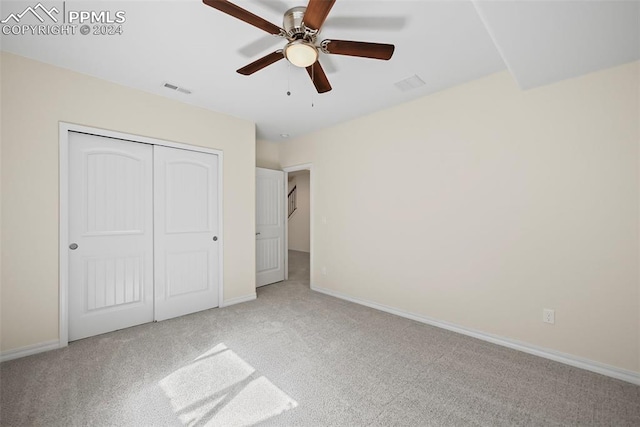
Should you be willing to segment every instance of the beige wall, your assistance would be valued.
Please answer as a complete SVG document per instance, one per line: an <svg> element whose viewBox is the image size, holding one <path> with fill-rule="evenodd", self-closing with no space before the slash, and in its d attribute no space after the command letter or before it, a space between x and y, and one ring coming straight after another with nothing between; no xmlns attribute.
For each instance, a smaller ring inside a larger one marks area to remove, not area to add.
<svg viewBox="0 0 640 427"><path fill-rule="evenodd" d="M289 192L296 185L296 192L297 208L294 214L288 220L288 249L310 253L310 175L309 171L289 172L289 177L293 176L293 180L289 181Z"/></svg>
<svg viewBox="0 0 640 427"><path fill-rule="evenodd" d="M283 167L312 162L315 176L315 239L312 254L316 268L311 281L317 286L466 327L634 371L640 371L639 266L639 63L634 63L528 91L520 91L507 71L281 144L279 160ZM543 308L556 309L556 325L541 322ZM327 268L327 276L320 275L322 266Z"/></svg>
<svg viewBox="0 0 640 427"><path fill-rule="evenodd" d="M256 140L256 166L258 167L279 170L281 169L279 161L279 147L278 143L271 142L262 140Z"/></svg>
<svg viewBox="0 0 640 427"><path fill-rule="evenodd" d="M224 299L253 295L255 291L254 269L246 267L255 265L254 234L255 218L255 129L252 123L23 58L2 53L1 145L2 220L1 349L5 351L58 338L58 123L62 121L224 150Z"/></svg>

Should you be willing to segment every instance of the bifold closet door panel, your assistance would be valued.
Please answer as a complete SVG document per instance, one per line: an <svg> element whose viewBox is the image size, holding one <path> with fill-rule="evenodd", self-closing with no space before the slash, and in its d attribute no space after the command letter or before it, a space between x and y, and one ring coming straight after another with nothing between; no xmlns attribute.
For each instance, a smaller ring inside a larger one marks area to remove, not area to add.
<svg viewBox="0 0 640 427"><path fill-rule="evenodd" d="M154 146L154 235L155 319L162 320L219 306L219 258L220 242L218 238L218 155L158 146Z"/></svg>
<svg viewBox="0 0 640 427"><path fill-rule="evenodd" d="M70 131L69 136L69 301L69 341L75 340L152 321L153 313L153 147L148 145Z"/></svg>

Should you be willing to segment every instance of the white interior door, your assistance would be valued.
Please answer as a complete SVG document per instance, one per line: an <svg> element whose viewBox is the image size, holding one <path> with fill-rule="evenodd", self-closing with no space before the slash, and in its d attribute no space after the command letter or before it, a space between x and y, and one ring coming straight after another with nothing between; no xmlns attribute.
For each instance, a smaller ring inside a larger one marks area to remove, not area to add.
<svg viewBox="0 0 640 427"><path fill-rule="evenodd" d="M256 168L256 286L262 286L284 280L285 276L284 255L284 238L285 234L284 211L285 202L284 181L285 172L260 168Z"/></svg>
<svg viewBox="0 0 640 427"><path fill-rule="evenodd" d="M155 239L155 320L162 320L219 306L219 262L218 253L220 246L218 223L218 155L158 146L154 146Z"/></svg>
<svg viewBox="0 0 640 427"><path fill-rule="evenodd" d="M70 132L69 137L69 340L75 340L151 321L153 316L153 167L151 146L92 135Z"/></svg>

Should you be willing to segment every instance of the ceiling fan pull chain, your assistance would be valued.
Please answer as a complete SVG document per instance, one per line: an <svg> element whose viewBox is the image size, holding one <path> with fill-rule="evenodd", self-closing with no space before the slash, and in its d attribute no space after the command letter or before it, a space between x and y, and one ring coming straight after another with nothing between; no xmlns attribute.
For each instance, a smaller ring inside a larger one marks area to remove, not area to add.
<svg viewBox="0 0 640 427"><path fill-rule="evenodd" d="M287 66L288 71L287 72L287 96L289 96L291 95L290 88L290 80L291 70L291 66L289 63Z"/></svg>
<svg viewBox="0 0 640 427"><path fill-rule="evenodd" d="M315 67L312 66L311 70L312 74L312 81L314 84L315 87L315 75L314 70L315 72ZM312 90L311 95L311 106L313 109L314 105L314 100L313 102L314 93Z"/></svg>

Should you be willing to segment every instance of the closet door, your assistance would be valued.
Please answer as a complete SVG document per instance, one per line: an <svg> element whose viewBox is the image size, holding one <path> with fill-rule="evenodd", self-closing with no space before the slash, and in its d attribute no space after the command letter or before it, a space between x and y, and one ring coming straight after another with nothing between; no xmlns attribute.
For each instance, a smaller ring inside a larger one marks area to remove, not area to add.
<svg viewBox="0 0 640 427"><path fill-rule="evenodd" d="M151 321L153 317L153 174L152 146L93 135L70 132L69 139L69 337L71 341Z"/></svg>
<svg viewBox="0 0 640 427"><path fill-rule="evenodd" d="M155 274L155 320L162 320L218 306L219 278L219 259L220 241L218 237L218 159L216 155L172 148L154 146L154 193L155 217L154 222Z"/></svg>

